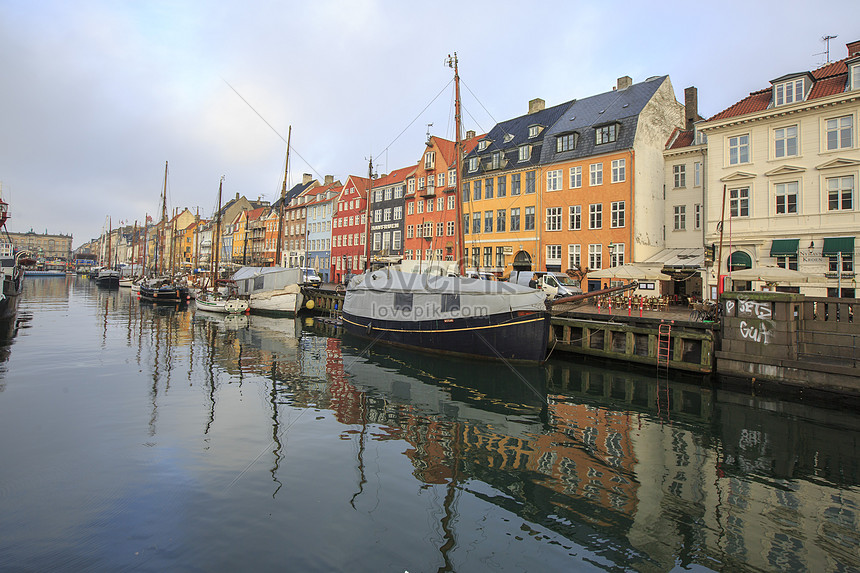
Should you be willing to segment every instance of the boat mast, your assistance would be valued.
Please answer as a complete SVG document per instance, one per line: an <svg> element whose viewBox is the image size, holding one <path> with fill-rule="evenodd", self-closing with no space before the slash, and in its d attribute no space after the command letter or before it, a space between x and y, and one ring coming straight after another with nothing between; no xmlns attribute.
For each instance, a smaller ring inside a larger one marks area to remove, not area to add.
<svg viewBox="0 0 860 573"><path fill-rule="evenodd" d="M371 241L370 232L371 210L371 194L373 175L373 171L372 154L369 160L367 189L366 192L366 204L365 212L366 216L365 233L365 270L369 271L371 267L370 262L370 247Z"/></svg>
<svg viewBox="0 0 860 573"><path fill-rule="evenodd" d="M462 186L460 180L462 173L461 167L463 154L461 135L461 105L457 54L455 51L453 57L449 55L448 61L448 65L454 69L455 94L455 127L456 181L455 190L456 202L455 220L456 236L455 251L459 266L459 272L461 275L465 274L464 261L465 256L463 251L464 239L463 230L462 191L461 193Z"/></svg>
<svg viewBox="0 0 860 573"><path fill-rule="evenodd" d="M288 175L291 132L291 124L288 131L285 172L281 195L281 199L279 211L276 246L276 254L273 267L281 264L282 252L283 224Z"/></svg>
<svg viewBox="0 0 860 573"><path fill-rule="evenodd" d="M107 266L111 269L111 239L112 229L111 218L109 217L108 233L107 238L107 246L106 250Z"/></svg>
<svg viewBox="0 0 860 573"><path fill-rule="evenodd" d="M161 245L162 247L158 253L158 258L156 264L156 272L157 274L160 268L163 273L164 267L164 251L166 247L166 243L164 235L166 230L167 209L166 206L166 191L168 171L168 163L166 160L165 165L165 170L163 190L162 216L159 225L159 234Z"/></svg>
<svg viewBox="0 0 860 573"><path fill-rule="evenodd" d="M146 261L148 250L148 221L149 217L147 212L145 216L143 228L143 250L141 264L141 277L146 276Z"/></svg>
<svg viewBox="0 0 860 573"><path fill-rule="evenodd" d="M214 251L214 256L212 268L212 288L214 292L216 288L216 282L218 277L219 259L221 239L221 210L222 188L224 177L223 175L219 181L218 202L218 208L216 212L216 221L215 238L212 242L212 247Z"/></svg>

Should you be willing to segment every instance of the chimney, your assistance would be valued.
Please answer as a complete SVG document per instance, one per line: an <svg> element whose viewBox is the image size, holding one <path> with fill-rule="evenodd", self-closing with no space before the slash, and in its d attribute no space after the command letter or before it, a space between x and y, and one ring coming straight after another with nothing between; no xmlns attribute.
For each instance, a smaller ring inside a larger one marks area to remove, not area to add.
<svg viewBox="0 0 860 573"><path fill-rule="evenodd" d="M860 55L860 40L855 41L846 44L848 51L848 57L852 57Z"/></svg>
<svg viewBox="0 0 860 573"><path fill-rule="evenodd" d="M474 138L476 135L475 131L473 130L467 130L466 133L466 140Z"/></svg>
<svg viewBox="0 0 860 573"><path fill-rule="evenodd" d="M698 113L697 90L696 86L692 86L684 89L685 103L685 130L693 130L693 124L701 119Z"/></svg>
<svg viewBox="0 0 860 573"><path fill-rule="evenodd" d="M528 113L531 114L541 111L545 110L545 101L540 98L535 98L529 102L529 109Z"/></svg>
<svg viewBox="0 0 860 573"><path fill-rule="evenodd" d="M238 201L240 198L240 196L238 192L237 192L235 196L235 200Z"/></svg>
<svg viewBox="0 0 860 573"><path fill-rule="evenodd" d="M303 174L302 185L306 185L312 181L312 174L306 173Z"/></svg>
<svg viewBox="0 0 860 573"><path fill-rule="evenodd" d="M622 76L617 79L617 90L622 90L632 85L633 81L630 76Z"/></svg>

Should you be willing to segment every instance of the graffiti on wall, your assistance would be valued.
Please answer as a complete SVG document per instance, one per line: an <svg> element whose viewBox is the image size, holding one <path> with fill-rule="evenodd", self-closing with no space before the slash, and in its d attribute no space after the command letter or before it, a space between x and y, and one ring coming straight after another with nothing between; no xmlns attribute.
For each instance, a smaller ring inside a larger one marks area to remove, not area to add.
<svg viewBox="0 0 860 573"><path fill-rule="evenodd" d="M773 314L772 303L756 301L742 298L736 300L726 300L725 305L725 316L735 316L735 310L737 311L736 316L745 318L739 322L739 332L742 339L767 345L773 338L775 330L771 321Z"/></svg>

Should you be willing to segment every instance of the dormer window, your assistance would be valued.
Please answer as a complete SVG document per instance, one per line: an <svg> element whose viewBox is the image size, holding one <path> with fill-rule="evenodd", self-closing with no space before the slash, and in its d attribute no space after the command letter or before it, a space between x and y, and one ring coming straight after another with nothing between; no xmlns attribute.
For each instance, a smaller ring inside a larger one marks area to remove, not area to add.
<svg viewBox="0 0 860 573"><path fill-rule="evenodd" d="M501 153L497 151L492 154L491 163L492 169L499 169L501 166Z"/></svg>
<svg viewBox="0 0 860 573"><path fill-rule="evenodd" d="M805 87L803 78L800 78L778 83L774 87L774 106L786 105L804 100Z"/></svg>
<svg viewBox="0 0 860 573"><path fill-rule="evenodd" d="M556 140L556 153L575 150L577 141L577 133L571 133L558 136Z"/></svg>
<svg viewBox="0 0 860 573"><path fill-rule="evenodd" d="M860 58L858 58L857 61L849 62L850 84L850 89L855 90L860 90Z"/></svg>
<svg viewBox="0 0 860 573"><path fill-rule="evenodd" d="M473 172L477 171L478 167L478 158L476 157L472 157L471 159L470 157L468 164L468 168L469 172Z"/></svg>
<svg viewBox="0 0 860 573"><path fill-rule="evenodd" d="M512 134L508 133L507 132L504 136L503 141L505 143L507 143L511 141L514 137Z"/></svg>
<svg viewBox="0 0 860 573"><path fill-rule="evenodd" d="M478 145L478 149L479 151L483 151L488 147L489 143L487 140L481 140Z"/></svg>
<svg viewBox="0 0 860 573"><path fill-rule="evenodd" d="M529 138L533 138L538 136L540 134L541 130L541 126L537 125L534 125L529 127Z"/></svg>
<svg viewBox="0 0 860 573"><path fill-rule="evenodd" d="M435 151L428 151L425 155L425 169L435 169Z"/></svg>
<svg viewBox="0 0 860 573"><path fill-rule="evenodd" d="M595 131L595 144L597 145L615 142L617 139L617 124L613 124L597 127Z"/></svg>
<svg viewBox="0 0 860 573"><path fill-rule="evenodd" d="M518 154L518 159L521 163L523 161L527 161L530 159L531 151L531 145L524 145L519 147Z"/></svg>

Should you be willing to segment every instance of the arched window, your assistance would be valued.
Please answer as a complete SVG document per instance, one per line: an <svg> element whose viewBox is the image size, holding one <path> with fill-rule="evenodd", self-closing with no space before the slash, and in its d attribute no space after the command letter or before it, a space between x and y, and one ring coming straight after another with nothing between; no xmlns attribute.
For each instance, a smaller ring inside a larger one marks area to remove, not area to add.
<svg viewBox="0 0 860 573"><path fill-rule="evenodd" d="M750 255L742 251L735 251L730 256L728 262L728 267L730 271L752 268L752 261Z"/></svg>

